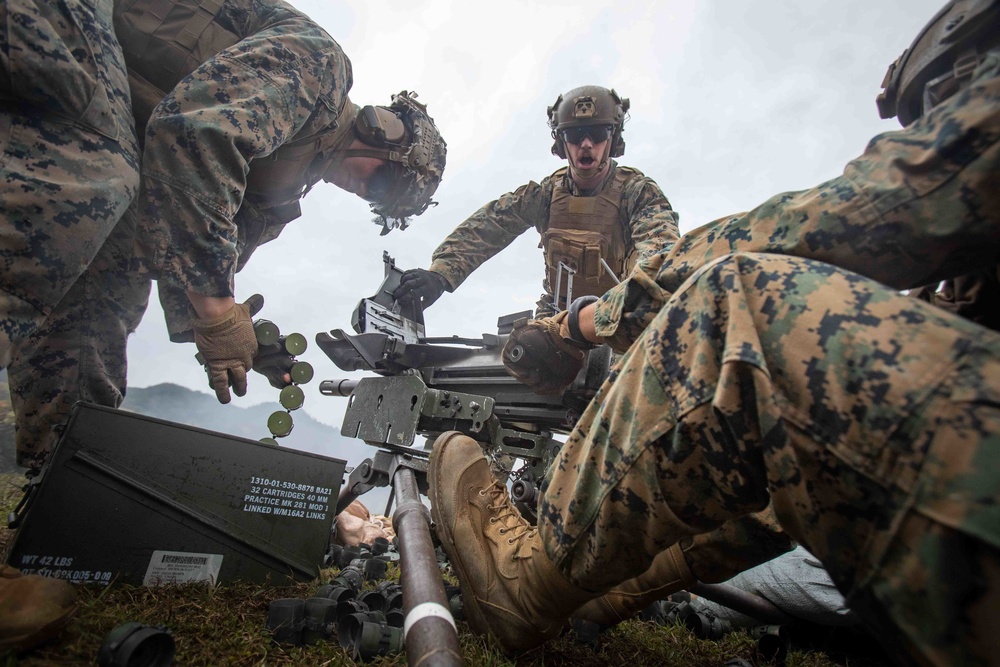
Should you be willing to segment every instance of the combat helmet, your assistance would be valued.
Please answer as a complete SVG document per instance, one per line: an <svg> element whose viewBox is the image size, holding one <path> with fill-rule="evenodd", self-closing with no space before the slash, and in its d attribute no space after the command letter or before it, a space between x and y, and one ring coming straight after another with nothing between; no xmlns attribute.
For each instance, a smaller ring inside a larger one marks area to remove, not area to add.
<svg viewBox="0 0 1000 667"><path fill-rule="evenodd" d="M558 96L554 104L547 109L548 122L553 140L552 153L563 159L567 157L564 140L561 135L562 131L574 127L601 125L611 126L612 130L610 153L610 157L621 157L624 153L625 143L622 137L622 130L630 105L628 98L621 98L615 90L592 85L588 85L572 89L564 94Z"/></svg>
<svg viewBox="0 0 1000 667"><path fill-rule="evenodd" d="M431 199L442 178L446 160L446 144L424 105L416 101L416 93L405 91L393 96L389 106L366 106L361 108L353 123L354 135L367 146L363 149L347 149L344 156L367 156L387 160L389 164L373 176L366 196L375 215L374 222L383 226L383 235L395 228L406 229L410 216L417 216L436 203Z"/></svg>
<svg viewBox="0 0 1000 667"><path fill-rule="evenodd" d="M1000 47L1000 0L950 0L920 32L907 50L890 66L882 83L883 90L876 100L881 118L890 118L896 116L904 127L959 90L970 80L972 73L990 49Z"/></svg>

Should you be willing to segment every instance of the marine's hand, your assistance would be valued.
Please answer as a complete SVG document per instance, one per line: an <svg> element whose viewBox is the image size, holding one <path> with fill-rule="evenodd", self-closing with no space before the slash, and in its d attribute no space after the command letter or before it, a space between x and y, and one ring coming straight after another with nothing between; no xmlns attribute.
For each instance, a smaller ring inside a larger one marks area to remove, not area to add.
<svg viewBox="0 0 1000 667"><path fill-rule="evenodd" d="M503 364L509 373L538 394L547 395L560 395L573 381L583 366L584 352L580 345L569 339L566 322L567 311L563 311L552 317L532 320L523 319L516 322L502 353Z"/></svg>
<svg viewBox="0 0 1000 667"><path fill-rule="evenodd" d="M295 362L294 356L288 353L281 343L273 343L265 346L261 344L253 360L253 370L265 376L273 387L281 389L292 383L290 372L291 367Z"/></svg>
<svg viewBox="0 0 1000 667"><path fill-rule="evenodd" d="M392 296L398 301L422 301L422 305L425 309L435 302L446 290L450 291L450 286L446 279L441 274L420 268L406 271L400 278L400 283Z"/></svg>
<svg viewBox="0 0 1000 667"><path fill-rule="evenodd" d="M196 319L192 322L196 344L206 366L211 387L215 390L218 400L224 404L231 401L229 389L230 384L235 394L239 396L245 395L247 388L247 371L252 368L254 355L257 350L257 343L251 319L249 305L238 303L218 317L206 320Z"/></svg>

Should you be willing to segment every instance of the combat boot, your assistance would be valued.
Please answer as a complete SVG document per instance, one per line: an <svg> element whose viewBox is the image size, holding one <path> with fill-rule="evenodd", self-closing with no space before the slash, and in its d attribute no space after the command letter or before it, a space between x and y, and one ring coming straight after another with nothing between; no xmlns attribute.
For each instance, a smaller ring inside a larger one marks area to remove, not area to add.
<svg viewBox="0 0 1000 667"><path fill-rule="evenodd" d="M667 598L670 594L687 589L696 584L697 580L691 571L680 545L676 544L657 555L649 569L637 577L620 584L602 596L587 603L573 613L572 617L605 626L611 626L631 618L654 602Z"/></svg>
<svg viewBox="0 0 1000 667"><path fill-rule="evenodd" d="M35 575L22 575L19 570L5 565L0 565L0 653L9 649L24 650L31 648L54 636L66 626L77 609L76 592L71 584L63 580Z"/></svg>
<svg viewBox="0 0 1000 667"><path fill-rule="evenodd" d="M601 593L582 590L566 578L545 554L537 529L526 522L513 505L505 486L493 478L488 461L477 442L457 432L448 432L438 437L430 456L428 473L432 515L438 536L460 582L465 618L474 631L495 636L506 653L513 654L533 648L559 633L574 610Z"/></svg>

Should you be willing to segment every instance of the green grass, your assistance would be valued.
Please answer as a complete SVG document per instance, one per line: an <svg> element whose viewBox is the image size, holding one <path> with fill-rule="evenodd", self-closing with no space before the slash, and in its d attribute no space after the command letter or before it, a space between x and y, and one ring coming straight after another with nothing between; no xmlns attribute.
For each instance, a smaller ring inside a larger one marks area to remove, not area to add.
<svg viewBox="0 0 1000 667"><path fill-rule="evenodd" d="M26 654L0 656L0 667L56 665L93 665L104 636L116 626L129 620L168 627L178 645L174 665L189 667L302 665L311 667L351 665L355 664L335 642L299 647L274 645L265 627L269 602L282 597L309 597L319 585L337 573L331 569L315 582L290 586L274 586L241 584L212 587L203 584L149 588L120 585L79 588L80 609L71 625L57 640ZM471 634L464 623L459 623L460 641L469 666L525 665L536 666L569 665L584 667L718 667L736 656L754 662L754 640L744 632L733 633L720 641L702 641L680 626L664 627L632 620L602 634L597 648L580 642L570 633L512 661L506 658L488 639ZM856 667L885 667L883 663L859 657L837 662L822 653L794 651L788 657L787 667L830 667L841 663ZM4 516L17 503L21 478L15 475L0 475L0 508ZM367 663L374 666L407 665L404 653ZM4 550L11 536L4 526L0 531L0 550Z"/></svg>

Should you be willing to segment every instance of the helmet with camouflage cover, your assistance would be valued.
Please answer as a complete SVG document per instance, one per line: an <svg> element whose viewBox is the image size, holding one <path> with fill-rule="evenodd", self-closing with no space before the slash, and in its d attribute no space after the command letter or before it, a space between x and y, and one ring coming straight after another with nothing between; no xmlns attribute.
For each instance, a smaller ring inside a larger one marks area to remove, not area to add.
<svg viewBox="0 0 1000 667"><path fill-rule="evenodd" d="M1000 0L950 0L921 31L908 49L890 66L882 83L883 90L876 99L881 118L897 117L905 127L962 88L970 79L973 72L989 50L997 48L1000 44Z"/></svg>
<svg viewBox="0 0 1000 667"><path fill-rule="evenodd" d="M573 89L558 97L553 105L547 109L548 122L553 140L552 153L566 160L565 141L561 134L564 130L575 127L603 125L612 127L610 157L619 157L624 154L625 143L622 137L622 130L630 104L628 98L621 98L615 90L592 85L588 85Z"/></svg>
<svg viewBox="0 0 1000 667"><path fill-rule="evenodd" d="M364 144L364 148L347 148L338 150L340 160L347 157L372 157L387 161L384 168L380 168L369 181L365 197L371 204L371 209L375 215L374 222L383 226L383 234L395 228L405 229L411 216L421 215L430 205L437 204L431 199L442 178L446 160L446 144L424 105L416 101L417 94L405 90L393 96L390 106L364 106L359 109L352 126L354 137Z"/></svg>

